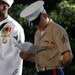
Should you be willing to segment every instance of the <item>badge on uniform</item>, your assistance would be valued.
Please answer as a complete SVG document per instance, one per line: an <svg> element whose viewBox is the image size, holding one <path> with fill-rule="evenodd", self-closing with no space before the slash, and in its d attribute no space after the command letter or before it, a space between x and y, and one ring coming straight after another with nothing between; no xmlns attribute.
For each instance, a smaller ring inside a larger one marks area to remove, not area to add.
<svg viewBox="0 0 75 75"><path fill-rule="evenodd" d="M4 44L7 43L7 37L11 37L10 36L11 27L7 26L8 27L3 28L1 33L2 41Z"/></svg>
<svg viewBox="0 0 75 75"><path fill-rule="evenodd" d="M49 44L54 43L50 40L44 40L44 42L49 43Z"/></svg>
<svg viewBox="0 0 75 75"><path fill-rule="evenodd" d="M68 42L67 37L66 35L63 35L62 40L63 44Z"/></svg>
<svg viewBox="0 0 75 75"><path fill-rule="evenodd" d="M12 74L12 75L16 75L18 73L18 69L19 68L15 69L13 73Z"/></svg>

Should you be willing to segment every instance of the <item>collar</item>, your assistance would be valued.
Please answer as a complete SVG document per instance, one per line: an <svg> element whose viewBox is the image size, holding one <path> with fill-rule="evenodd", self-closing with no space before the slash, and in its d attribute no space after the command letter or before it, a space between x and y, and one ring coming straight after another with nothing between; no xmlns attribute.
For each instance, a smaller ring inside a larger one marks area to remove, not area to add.
<svg viewBox="0 0 75 75"><path fill-rule="evenodd" d="M51 19L50 18L49 22L44 30L46 32L51 32L53 20Z"/></svg>
<svg viewBox="0 0 75 75"><path fill-rule="evenodd" d="M0 26L4 23L10 21L8 20L12 20L12 18L8 15L6 19L0 22Z"/></svg>
<svg viewBox="0 0 75 75"><path fill-rule="evenodd" d="M39 30L36 31L36 36L40 38L42 38L48 31L50 33L52 31L53 21L52 19L51 19L48 24L44 31L43 35L41 37L41 31Z"/></svg>

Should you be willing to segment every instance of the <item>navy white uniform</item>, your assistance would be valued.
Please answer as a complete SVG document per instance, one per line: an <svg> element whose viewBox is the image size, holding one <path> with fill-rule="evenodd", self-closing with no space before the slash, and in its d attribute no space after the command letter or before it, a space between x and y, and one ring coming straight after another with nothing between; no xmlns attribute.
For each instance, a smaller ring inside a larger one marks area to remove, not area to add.
<svg viewBox="0 0 75 75"><path fill-rule="evenodd" d="M0 22L0 27L3 23L7 23L6 24L0 31L0 75L22 75L22 67L23 61L19 56L19 54L20 50L15 46L14 42L19 42L23 43L25 40L24 31L20 24L13 19L8 15L8 17L4 20Z"/></svg>

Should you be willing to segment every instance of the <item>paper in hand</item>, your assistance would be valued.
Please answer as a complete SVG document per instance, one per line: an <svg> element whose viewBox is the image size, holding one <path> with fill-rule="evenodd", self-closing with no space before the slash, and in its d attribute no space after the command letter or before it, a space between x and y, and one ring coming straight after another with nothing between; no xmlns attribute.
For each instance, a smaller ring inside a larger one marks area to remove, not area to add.
<svg viewBox="0 0 75 75"><path fill-rule="evenodd" d="M35 52L45 49L40 47L39 47L29 42L24 42L26 43L15 43L15 47L16 46L22 51L26 51L30 54L34 52Z"/></svg>

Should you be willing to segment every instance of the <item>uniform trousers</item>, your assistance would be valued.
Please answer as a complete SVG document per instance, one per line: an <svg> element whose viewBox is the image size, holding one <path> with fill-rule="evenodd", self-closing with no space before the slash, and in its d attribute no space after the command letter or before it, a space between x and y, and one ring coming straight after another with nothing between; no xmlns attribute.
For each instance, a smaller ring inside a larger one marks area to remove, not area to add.
<svg viewBox="0 0 75 75"><path fill-rule="evenodd" d="M48 70L36 72L36 75L64 75L64 73L62 69L51 69L53 70Z"/></svg>

